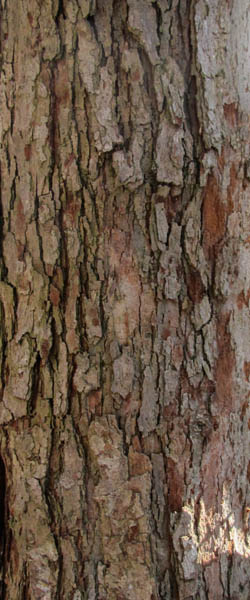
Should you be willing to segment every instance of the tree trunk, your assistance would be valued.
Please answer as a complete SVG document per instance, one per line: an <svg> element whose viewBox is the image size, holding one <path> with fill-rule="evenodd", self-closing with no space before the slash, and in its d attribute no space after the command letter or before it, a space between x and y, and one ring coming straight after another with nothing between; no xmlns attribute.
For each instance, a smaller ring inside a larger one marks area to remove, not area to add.
<svg viewBox="0 0 250 600"><path fill-rule="evenodd" d="M12 600L185 600L249 600L250 578L249 494L250 286L250 165L249 156L250 58L249 43L250 17L248 0L1 0L1 280L0 284L1 360L0 444L1 598Z"/></svg>

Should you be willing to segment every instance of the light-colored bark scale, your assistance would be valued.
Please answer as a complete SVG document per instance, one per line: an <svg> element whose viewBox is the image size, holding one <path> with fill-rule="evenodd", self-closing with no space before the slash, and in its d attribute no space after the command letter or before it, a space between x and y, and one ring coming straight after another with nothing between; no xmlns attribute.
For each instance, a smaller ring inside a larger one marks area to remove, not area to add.
<svg viewBox="0 0 250 600"><path fill-rule="evenodd" d="M0 307L1 388L0 419L1 598L13 600L186 600L248 600L250 587L249 486L250 297L249 110L250 69L249 58L250 17L247 0L214 0L42 0L1 0L1 258Z"/></svg>

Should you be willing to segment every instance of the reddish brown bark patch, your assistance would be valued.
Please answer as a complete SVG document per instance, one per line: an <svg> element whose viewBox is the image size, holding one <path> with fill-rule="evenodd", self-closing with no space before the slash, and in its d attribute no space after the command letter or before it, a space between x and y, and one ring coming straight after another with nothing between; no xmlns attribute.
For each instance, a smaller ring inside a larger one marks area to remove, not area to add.
<svg viewBox="0 0 250 600"><path fill-rule="evenodd" d="M203 225L204 247L206 254L209 255L210 251L223 237L225 233L226 221L226 208L223 204L220 195L220 191L217 179L213 174L209 174L207 184L204 191L203 210Z"/></svg>
<svg viewBox="0 0 250 600"><path fill-rule="evenodd" d="M248 463L247 473L247 477L249 484L250 482L250 460Z"/></svg>
<svg viewBox="0 0 250 600"><path fill-rule="evenodd" d="M250 371L250 362L245 361L244 364L244 373L247 381L248 379L249 381Z"/></svg>
<svg viewBox="0 0 250 600"><path fill-rule="evenodd" d="M77 223L80 211L80 202L79 198L71 192L69 192L71 191L67 192L67 202L63 218L63 223L66 228L71 226L72 227Z"/></svg>
<svg viewBox="0 0 250 600"><path fill-rule="evenodd" d="M100 389L92 391L91 391L88 396L88 408L90 413L101 417L102 411L101 401L102 397L102 393Z"/></svg>
<svg viewBox="0 0 250 600"><path fill-rule="evenodd" d="M50 344L48 340L44 340L41 345L41 355L43 362L44 363L45 363L48 357L50 348Z"/></svg>
<svg viewBox="0 0 250 600"><path fill-rule="evenodd" d="M248 307L250 298L250 290L248 290L246 296L243 289L238 296L237 299L237 306L240 311L243 307L244 306Z"/></svg>
<svg viewBox="0 0 250 600"><path fill-rule="evenodd" d="M167 458L167 467L168 489L168 502L169 508L171 512L175 511L180 512L182 508L183 502L184 484L183 477L181 477L176 464L171 458Z"/></svg>
<svg viewBox="0 0 250 600"><path fill-rule="evenodd" d="M132 440L133 450L136 452L141 452L141 446L140 441L138 436L136 436L138 435L134 436Z"/></svg>
<svg viewBox="0 0 250 600"><path fill-rule="evenodd" d="M139 69L136 69L131 75L131 80L135 82L140 81L141 77L141 73Z"/></svg>
<svg viewBox="0 0 250 600"><path fill-rule="evenodd" d="M57 68L55 72L55 93L57 100L58 104L62 104L62 106L66 106L68 102L70 93L70 86L68 72L68 68L67 63L65 59L57 62Z"/></svg>
<svg viewBox="0 0 250 600"><path fill-rule="evenodd" d="M24 149L24 152L26 161L30 161L31 155L31 144L27 144Z"/></svg>
<svg viewBox="0 0 250 600"><path fill-rule="evenodd" d="M132 477L142 475L147 472L151 472L152 468L151 462L150 461L148 457L144 454L138 452L134 452L132 448L130 448L129 455L129 466L130 476Z"/></svg>
<svg viewBox="0 0 250 600"><path fill-rule="evenodd" d="M230 184L229 186L230 198L232 198L236 190L238 190L238 176L237 169L235 163L232 163L230 170ZM234 206L230 206L231 211L233 207Z"/></svg>
<svg viewBox="0 0 250 600"><path fill-rule="evenodd" d="M230 334L228 330L228 324L230 315L223 315L220 320L217 326L217 334L218 356L216 368L216 394L217 400L223 411L226 414L232 410L234 391L233 375L235 366L235 357L234 352L231 347L231 341Z"/></svg>
<svg viewBox="0 0 250 600"><path fill-rule="evenodd" d="M54 306L58 306L60 299L60 293L58 289L55 286L51 285L50 288L50 299L52 303Z"/></svg>
<svg viewBox="0 0 250 600"><path fill-rule="evenodd" d="M242 422L245 417L249 404L249 402L247 401L245 401L242 406L241 413L241 418Z"/></svg>
<svg viewBox="0 0 250 600"><path fill-rule="evenodd" d="M33 17L31 13L29 12L28 11L27 15L30 26L32 27L33 23Z"/></svg>
<svg viewBox="0 0 250 600"><path fill-rule="evenodd" d="M218 488L218 480L220 467L220 463L221 457L223 450L223 436L221 431L218 429L212 433L211 437L210 446L210 450L203 456L201 473L202 479L205 484L203 495L203 499L205 504L207 515L209 511L212 507L212 512L214 512L218 503L220 503L220 500Z"/></svg>
<svg viewBox="0 0 250 600"><path fill-rule="evenodd" d="M140 532L139 529L139 525L137 524L129 527L128 532L126 537L129 542L133 542L134 540L138 538Z"/></svg>
<svg viewBox="0 0 250 600"><path fill-rule="evenodd" d="M181 195L176 196L172 196L170 192L169 193L167 197L164 192L159 191L156 195L156 199L155 200L156 204L160 203L164 203L167 220L169 224L173 221L181 210L182 206L182 200Z"/></svg>
<svg viewBox="0 0 250 600"><path fill-rule="evenodd" d="M23 204L20 198L16 201L14 216L15 236L17 240L20 244L21 251L20 253L23 257L23 249L25 242L26 220L24 212Z"/></svg>
<svg viewBox="0 0 250 600"><path fill-rule="evenodd" d="M231 103L228 104L226 102L223 107L224 113L225 118L228 124L232 127L236 127L238 119L238 111L237 106L235 102Z"/></svg>
<svg viewBox="0 0 250 600"><path fill-rule="evenodd" d="M217 398L220 404L226 412L230 412L232 408L232 373L235 363L234 354L232 350L227 351L223 351L218 360L216 373L217 381L216 386Z"/></svg>
<svg viewBox="0 0 250 600"><path fill-rule="evenodd" d="M186 278L188 290L189 295L193 303L200 303L204 295L205 291L203 283L202 284L201 276L199 272L192 269L187 273Z"/></svg>
<svg viewBox="0 0 250 600"><path fill-rule="evenodd" d="M178 415L178 406L176 401L169 403L168 405L163 408L163 417L165 421L171 422L172 419Z"/></svg>
<svg viewBox="0 0 250 600"><path fill-rule="evenodd" d="M65 168L69 168L70 166L73 162L75 158L74 152L73 154L72 152L66 160L65 159L64 166Z"/></svg>
<svg viewBox="0 0 250 600"><path fill-rule="evenodd" d="M166 341L171 334L170 330L168 329L170 328L164 328L162 332L162 339Z"/></svg>

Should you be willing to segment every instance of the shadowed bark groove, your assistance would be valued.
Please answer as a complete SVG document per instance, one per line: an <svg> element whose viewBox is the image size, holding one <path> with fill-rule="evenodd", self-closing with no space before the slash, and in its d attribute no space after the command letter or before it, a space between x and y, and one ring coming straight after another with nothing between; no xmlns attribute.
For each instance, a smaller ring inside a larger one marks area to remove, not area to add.
<svg viewBox="0 0 250 600"><path fill-rule="evenodd" d="M250 25L247 0L193 0L43 0L0 1L1 73L1 180L0 383L0 594L6 600L249 600L249 477L249 384L250 370L249 313L250 285L249 224L249 100L250 78L248 40Z"/></svg>

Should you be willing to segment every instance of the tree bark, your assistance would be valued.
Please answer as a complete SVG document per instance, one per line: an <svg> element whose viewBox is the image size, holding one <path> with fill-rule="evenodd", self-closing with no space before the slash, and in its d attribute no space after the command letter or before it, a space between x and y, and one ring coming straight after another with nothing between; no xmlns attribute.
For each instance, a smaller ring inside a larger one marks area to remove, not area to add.
<svg viewBox="0 0 250 600"><path fill-rule="evenodd" d="M0 286L1 346L0 450L1 598L8 600L164 600L249 600L250 578L249 496L250 282L249 136L250 73L248 41L250 29L248 0L18 0L1 0L1 279Z"/></svg>

